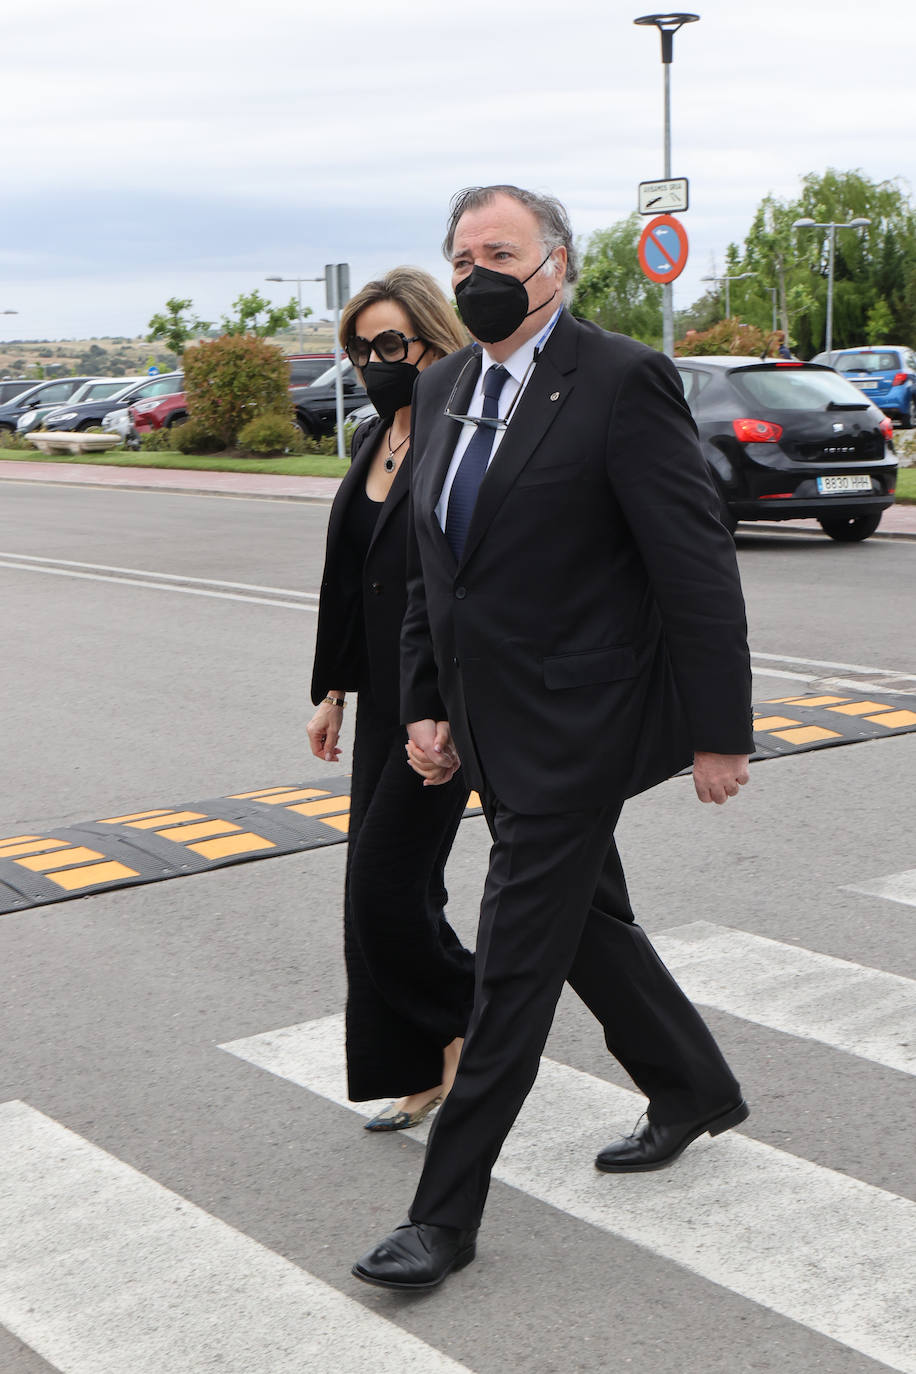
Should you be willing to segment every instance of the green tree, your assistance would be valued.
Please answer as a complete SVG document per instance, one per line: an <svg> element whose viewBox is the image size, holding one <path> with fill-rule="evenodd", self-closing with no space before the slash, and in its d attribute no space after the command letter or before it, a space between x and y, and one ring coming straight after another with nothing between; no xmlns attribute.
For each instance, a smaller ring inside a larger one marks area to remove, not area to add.
<svg viewBox="0 0 916 1374"><path fill-rule="evenodd" d="M222 316L222 328L225 335L251 334L262 338L272 336L296 320L298 315L298 301L293 297L287 306L275 306L256 289L248 293L239 295L233 303L234 317ZM303 318L312 313L310 307L305 307L302 312Z"/></svg>
<svg viewBox="0 0 916 1374"><path fill-rule="evenodd" d="M642 217L634 213L609 228L596 231L589 239L584 251L581 271L572 305L572 313L582 318L593 320L606 329L626 334L657 347L662 343L662 286L651 283L642 272L638 262L637 249Z"/></svg>
<svg viewBox="0 0 916 1374"><path fill-rule="evenodd" d="M833 343L836 348L881 341L870 330L880 327L886 340L908 341L916 335L916 213L899 181L873 182L860 170L843 172L829 168L824 174L810 173L803 178L800 196L785 202L768 195L760 204L742 248L730 247L735 272L752 271L756 274L740 298L742 318L766 329L772 307L766 287L777 287L781 325L804 358L821 350L825 336L829 246L828 230L792 227L797 218L811 218L817 223L844 223L859 216L871 220L866 230L837 230L835 239ZM888 311L878 309L883 300Z"/></svg>
<svg viewBox="0 0 916 1374"><path fill-rule="evenodd" d="M189 314L193 303L191 299L171 298L166 301L165 311L155 315L149 320L147 340L153 342L161 339L169 350L176 355L180 356L186 344L196 336L206 332L211 327L211 323L192 318Z"/></svg>
<svg viewBox="0 0 916 1374"><path fill-rule="evenodd" d="M189 414L201 431L219 440L226 447L233 446L242 427L254 418L268 412L292 420L294 413L288 390L289 372L285 356L278 347L250 334L227 335L213 341L204 341L185 349L183 360L184 375Z"/></svg>

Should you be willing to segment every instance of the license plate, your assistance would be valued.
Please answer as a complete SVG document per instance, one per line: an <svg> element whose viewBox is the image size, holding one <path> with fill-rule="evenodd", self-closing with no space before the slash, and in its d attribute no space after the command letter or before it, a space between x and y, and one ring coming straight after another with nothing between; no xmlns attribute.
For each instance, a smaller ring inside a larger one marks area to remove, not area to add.
<svg viewBox="0 0 916 1374"><path fill-rule="evenodd" d="M822 476L817 478L817 487L819 494L829 494L851 492L872 492L872 480L867 474L855 475Z"/></svg>
<svg viewBox="0 0 916 1374"><path fill-rule="evenodd" d="M852 383L861 389L876 389L880 383L874 380L857 380Z"/></svg>

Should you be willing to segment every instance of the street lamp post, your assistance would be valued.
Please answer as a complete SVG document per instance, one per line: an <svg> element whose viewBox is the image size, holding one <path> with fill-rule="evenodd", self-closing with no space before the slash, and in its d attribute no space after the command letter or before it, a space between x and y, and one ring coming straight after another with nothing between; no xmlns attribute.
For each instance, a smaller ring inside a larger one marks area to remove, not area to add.
<svg viewBox="0 0 916 1374"><path fill-rule="evenodd" d="M777 288L766 286L763 289L769 293L771 297L772 307L772 333L776 334L778 325L777 318Z"/></svg>
<svg viewBox="0 0 916 1374"><path fill-rule="evenodd" d="M295 282L297 286L297 297L298 301L297 320L299 348L300 353L304 351L304 345L301 286L303 281L323 281L325 277L292 277L274 276L266 276L265 281L276 282Z"/></svg>
<svg viewBox="0 0 916 1374"><path fill-rule="evenodd" d="M834 262L835 258L835 231L840 228L865 228L871 223L870 218L858 217L846 222L817 222L809 217L803 217L793 222L792 229L809 228L819 228L828 230L828 282L825 350L828 354L832 351L833 327Z"/></svg>
<svg viewBox="0 0 916 1374"><path fill-rule="evenodd" d="M700 16L695 13L680 13L649 14L637 18L632 22L639 26L655 26L659 30L661 45L661 59L664 70L664 177L668 181L671 177L670 67L673 61L673 42L675 33L686 24L699 21ZM663 287L663 351L670 357L674 357L673 282L664 282Z"/></svg>
<svg viewBox="0 0 916 1374"><path fill-rule="evenodd" d="M719 276L713 275L702 277L701 280L706 281L718 282L725 281L725 293L726 303L725 307L726 319L731 318L730 299L730 283L746 279L758 274L754 270L740 274Z"/></svg>

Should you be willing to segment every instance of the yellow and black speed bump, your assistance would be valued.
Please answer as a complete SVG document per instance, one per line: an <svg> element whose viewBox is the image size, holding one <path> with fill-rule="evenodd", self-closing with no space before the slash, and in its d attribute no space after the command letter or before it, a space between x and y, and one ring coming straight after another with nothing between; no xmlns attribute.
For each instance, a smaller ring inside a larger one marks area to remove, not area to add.
<svg viewBox="0 0 916 1374"><path fill-rule="evenodd" d="M29 831L0 837L0 913L8 913L113 888L160 881L250 860L279 856L341 842L346 838L349 815L349 777L334 790L308 783L281 785L174 807L158 807L45 831ZM881 693L874 695L811 694L773 699L755 706L755 761L916 731L916 697ZM466 815L480 814L479 798L472 792Z"/></svg>
<svg viewBox="0 0 916 1374"><path fill-rule="evenodd" d="M809 694L771 699L754 707L755 761L764 759L916 731L916 697L896 694Z"/></svg>
<svg viewBox="0 0 916 1374"><path fill-rule="evenodd" d="M283 855L337 843L346 839L349 816L349 777L333 790L310 783L279 786L173 807L160 807L44 831L32 831L0 837L0 914L116 888L151 882L207 871L224 865ZM472 792L465 815L480 814L479 798Z"/></svg>

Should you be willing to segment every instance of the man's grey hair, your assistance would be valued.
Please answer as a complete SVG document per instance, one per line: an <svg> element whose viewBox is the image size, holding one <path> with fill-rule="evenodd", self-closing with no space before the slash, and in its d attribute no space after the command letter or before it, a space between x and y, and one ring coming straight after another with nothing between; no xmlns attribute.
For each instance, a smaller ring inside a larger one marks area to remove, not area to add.
<svg viewBox="0 0 916 1374"><path fill-rule="evenodd" d="M442 249L447 260L452 261L455 234L459 220L467 212L490 204L497 195L505 195L515 200L530 210L538 221L545 255L557 247L563 246L567 253L566 283L569 289L566 294L571 297L572 287L579 275L579 259L567 213L561 202L553 197L539 194L508 184L461 189L451 200L447 230Z"/></svg>

